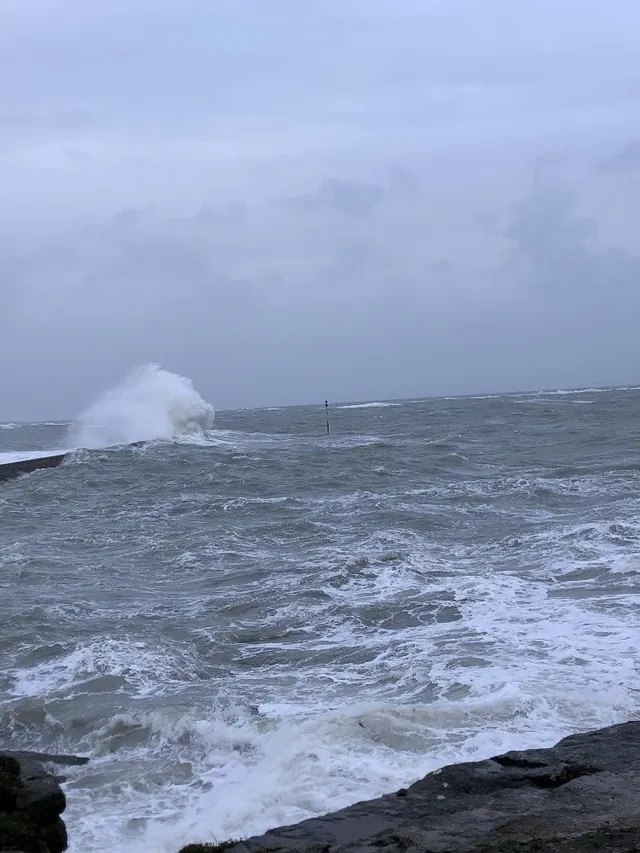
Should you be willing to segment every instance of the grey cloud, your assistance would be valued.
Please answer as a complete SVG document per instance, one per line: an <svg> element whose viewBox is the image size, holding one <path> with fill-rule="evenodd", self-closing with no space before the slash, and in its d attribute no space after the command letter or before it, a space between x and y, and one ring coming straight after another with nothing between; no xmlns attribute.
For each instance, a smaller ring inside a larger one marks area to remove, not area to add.
<svg viewBox="0 0 640 853"><path fill-rule="evenodd" d="M513 315L522 336L518 348L529 339L529 348L522 354L531 376L546 377L540 384L546 387L574 387L580 385L609 385L637 382L636 364L640 353L635 320L640 314L640 252L631 253L604 244L599 223L579 214L576 196L565 186L548 186L542 189L534 185L530 195L517 208L506 233L512 245L512 253L501 274L510 282L516 282L521 294L522 313L519 319Z"/></svg>
<svg viewBox="0 0 640 853"><path fill-rule="evenodd" d="M333 179L322 184L316 192L293 199L289 202L295 210L311 212L319 210L329 209L342 214L359 217L368 215L384 200L385 192L382 187L369 183Z"/></svg>
<svg viewBox="0 0 640 853"><path fill-rule="evenodd" d="M217 207L210 205L204 205L196 215L195 220L203 225L224 226L236 226L244 223L249 215L249 206L243 201L236 200Z"/></svg>
<svg viewBox="0 0 640 853"><path fill-rule="evenodd" d="M639 359L638 236L630 226L640 212L626 181L609 178L592 164L635 175L640 118L629 106L630 83L637 78L640 11L632 0L573 0L563 5L547 0L456 0L450 3L336 0L313 4L282 0L230 3L158 1L5 0L0 38L0 260L1 362L13 367L0 373L0 418L70 416L98 389L143 360L188 374L216 406L304 402L313 399L452 393L533 386L628 381Z"/></svg>
<svg viewBox="0 0 640 853"><path fill-rule="evenodd" d="M69 148L64 151L64 157L69 163L80 166L91 162L93 156L89 153L75 148Z"/></svg>
<svg viewBox="0 0 640 853"><path fill-rule="evenodd" d="M610 156L604 159L601 165L602 170L606 172L635 173L640 171L640 139L637 139L628 141L621 150Z"/></svg>
<svg viewBox="0 0 640 853"><path fill-rule="evenodd" d="M154 205L148 204L142 208L124 208L116 212L112 218L112 223L116 226L120 226L127 228L138 225L150 220L154 212Z"/></svg>
<svg viewBox="0 0 640 853"><path fill-rule="evenodd" d="M631 298L640 307L640 288L632 285L640 274L640 253L634 255L603 244L599 223L594 218L581 215L575 194L562 180L540 181L540 174L534 166L532 186L529 193L514 209L512 217L504 232L513 249L506 269L510 271L519 266L523 279L535 288L567 295L572 298L572 308L582 307L593 300L598 303L625 298L624 311L629 310L630 306L626 299ZM593 314L593 319L597 324L601 315ZM574 298L579 300L580 306L573 302Z"/></svg>
<svg viewBox="0 0 640 853"><path fill-rule="evenodd" d="M0 146L5 147L12 145L21 144L27 141L39 143L60 139L64 139L69 135L76 135L90 129L93 123L93 118L87 113L82 111L64 110L53 114L0 113Z"/></svg>
<svg viewBox="0 0 640 853"><path fill-rule="evenodd" d="M331 397L396 396L421 393L450 393L520 387L614 380L620 362L638 349L635 321L640 304L634 283L640 270L639 258L602 246L596 222L580 214L573 191L553 178L542 180L536 165L527 195L514 208L504 233L506 258L489 269L417 253L413 265L397 247L397 231L383 249L373 231L346 238L339 213L335 213L334 241L316 249L306 236L304 280L270 266L266 256L254 276L244 278L219 261L219 250L229 233L224 227L219 245L193 216L167 217L155 205L120 211L88 232L81 244L72 236L68 248L48 249L9 275L19 275L19 299L9 317L21 333L3 340L4 356L20 357L24 371L35 371L39 356L28 343L37 338L63 373L73 371L78 391L64 395L65 405L78 407L100 380L111 381L137 361L158 360L191 376L216 405L284 403ZM283 217L273 224L271 208L264 208L262 224L287 233L291 247L297 242L295 222ZM53 416L74 414L58 408L53 378L38 402ZM242 230L247 251L258 235ZM405 198L406 209L415 212L416 199ZM623 367L620 381L630 379ZM15 400L6 389L4 399Z"/></svg>
<svg viewBox="0 0 640 853"><path fill-rule="evenodd" d="M87 112L67 110L58 113L39 115L0 113L0 132L5 133L15 132L20 133L30 130L34 130L44 133L48 131L65 131L84 130L92 126L93 122L92 117Z"/></svg>
<svg viewBox="0 0 640 853"><path fill-rule="evenodd" d="M610 93L635 70L637 8L628 0L611 0L604 14L602 2L572 2L562 11L548 0L518 4L497 0L481 8L472 0L462 0L449 8L426 2L327 3L302 7L294 0L277 0L267 6L254 1L237 4L193 2L186 9L175 0L142 1L96 0L90 4L62 0L54 7L46 0L36 0L28 6L18 0L7 0L0 35L0 92L4 105L30 104L36 115L55 108L92 111L101 127L126 135L153 132L172 125L190 139L197 132L219 136L224 126L250 116L245 133L263 133L276 122L292 132L303 125L321 137L343 132L350 125L362 127L373 146L371 130L411 118L413 130L443 123L500 118L507 108L527 122L526 109L538 110L539 84L550 107L560 99L563 107L577 94L579 103L598 86Z"/></svg>
<svg viewBox="0 0 640 853"><path fill-rule="evenodd" d="M513 243L515 250L513 260L524 263L536 280L553 287L563 286L581 289L583 276L593 254L592 246L597 234L597 225L593 220L575 215L573 211L573 197L567 189L554 187L541 191L535 190L515 208L514 214L505 231L505 236Z"/></svg>
<svg viewBox="0 0 640 853"><path fill-rule="evenodd" d="M310 212L330 210L346 216L359 217L366 217L385 202L397 197L413 196L420 191L420 182L417 176L407 170L395 168L391 172L389 183L385 185L368 182L333 178L322 183L313 193L304 194L285 201L294 210L300 212Z"/></svg>

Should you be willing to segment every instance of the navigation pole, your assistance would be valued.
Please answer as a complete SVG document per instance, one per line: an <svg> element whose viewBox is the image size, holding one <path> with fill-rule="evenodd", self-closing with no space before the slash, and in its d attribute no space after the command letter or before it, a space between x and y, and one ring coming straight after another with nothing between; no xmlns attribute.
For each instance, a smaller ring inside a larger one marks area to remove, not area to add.
<svg viewBox="0 0 640 853"><path fill-rule="evenodd" d="M327 435L331 434L330 433L330 424L329 415L328 404L328 400L325 400L326 423L326 427Z"/></svg>

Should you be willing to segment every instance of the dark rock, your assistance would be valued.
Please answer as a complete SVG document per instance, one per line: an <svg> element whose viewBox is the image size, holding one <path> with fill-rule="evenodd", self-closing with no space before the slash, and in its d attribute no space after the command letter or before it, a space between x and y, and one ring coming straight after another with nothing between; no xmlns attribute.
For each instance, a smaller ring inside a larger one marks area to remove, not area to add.
<svg viewBox="0 0 640 853"><path fill-rule="evenodd" d="M52 853L56 853L56 851L66 851L68 844L68 837L65 822L59 817L47 826L43 828L43 836L48 850Z"/></svg>
<svg viewBox="0 0 640 853"><path fill-rule="evenodd" d="M0 818L0 849L13 851L21 849L25 853L50 853L50 848L47 846L40 827L28 820L21 813L7 814L1 813Z"/></svg>
<svg viewBox="0 0 640 853"><path fill-rule="evenodd" d="M39 824L46 824L56 820L66 807L66 798L55 777L46 772L40 763L32 760L23 760L19 762L21 770L20 775L22 786L17 795L17 809L28 814Z"/></svg>
<svg viewBox="0 0 640 853"><path fill-rule="evenodd" d="M0 758L0 811L10 813L16 810L18 792L21 786L20 777L20 765L16 760L10 757L1 755Z"/></svg>
<svg viewBox="0 0 640 853"><path fill-rule="evenodd" d="M640 852L640 722L631 722L597 731L571 736L550 749L512 752L483 761L449 766L428 775L410 787L371 801L358 803L339 812L269 831L265 834L231 845L230 853L410 853L612 853ZM204 844L184 848L185 853L202 853L220 848Z"/></svg>
<svg viewBox="0 0 640 853"><path fill-rule="evenodd" d="M0 463L0 482L2 482L42 468L50 468L59 466L64 459L66 454L58 454L56 455L48 455L36 458L32 458L3 463Z"/></svg>
<svg viewBox="0 0 640 853"><path fill-rule="evenodd" d="M20 851L24 853L62 853L67 847L67 836L65 824L60 817L66 806L65 796L56 779L44 769L41 763L33 758L37 753L14 753L0 754L0 851ZM61 756L65 763L75 763L72 756ZM40 756L43 760L50 761L56 756Z"/></svg>
<svg viewBox="0 0 640 853"><path fill-rule="evenodd" d="M90 759L86 757L64 754L54 754L29 751L15 751L5 750L2 755L19 760L34 760L41 763L48 763L69 766L81 766L87 764Z"/></svg>

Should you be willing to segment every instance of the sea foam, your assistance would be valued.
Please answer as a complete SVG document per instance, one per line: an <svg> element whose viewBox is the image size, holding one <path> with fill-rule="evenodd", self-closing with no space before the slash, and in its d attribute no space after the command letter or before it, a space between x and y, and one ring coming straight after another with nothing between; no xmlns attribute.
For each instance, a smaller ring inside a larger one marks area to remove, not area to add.
<svg viewBox="0 0 640 853"><path fill-rule="evenodd" d="M189 379L165 370L154 364L147 364L132 371L114 388L104 391L77 419L69 428L70 445L81 448L98 448L128 444L143 441L171 441L181 437L198 436L214 426L215 409L200 396Z"/></svg>

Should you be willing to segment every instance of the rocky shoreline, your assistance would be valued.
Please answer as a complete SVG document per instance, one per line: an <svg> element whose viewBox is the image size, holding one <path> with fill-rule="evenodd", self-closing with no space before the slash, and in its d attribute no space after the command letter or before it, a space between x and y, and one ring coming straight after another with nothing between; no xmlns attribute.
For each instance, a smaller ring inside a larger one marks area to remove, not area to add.
<svg viewBox="0 0 640 853"><path fill-rule="evenodd" d="M187 845L179 853L215 853L223 848L229 853L415 853L617 853L640 853L640 722L631 722L566 738L552 748L508 753L484 761L449 766L429 774L408 788L371 801L358 803L338 812L285 827L237 843Z"/></svg>
<svg viewBox="0 0 640 853"><path fill-rule="evenodd" d="M61 816L66 807L66 797L60 786L62 779L45 770L45 764L66 765L87 763L88 759L62 755L54 755L22 751L5 751L0 754L0 852L17 851L24 853L63 853L67 848L67 831Z"/></svg>
<svg viewBox="0 0 640 853"><path fill-rule="evenodd" d="M316 818L239 841L188 844L179 853L331 853L640 853L640 720L565 738L552 748L508 753L480 762L451 765L429 774L408 788ZM67 847L66 829L61 816L67 804L60 783L63 779L46 770L45 766L84 763L89 759L27 752L0 751L0 853L62 853Z"/></svg>

